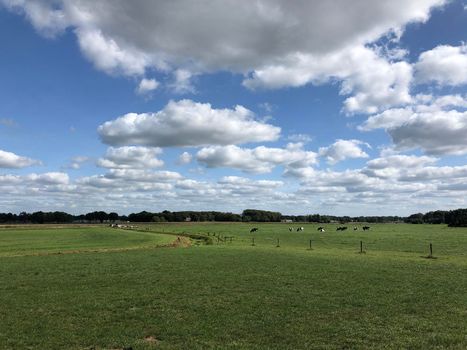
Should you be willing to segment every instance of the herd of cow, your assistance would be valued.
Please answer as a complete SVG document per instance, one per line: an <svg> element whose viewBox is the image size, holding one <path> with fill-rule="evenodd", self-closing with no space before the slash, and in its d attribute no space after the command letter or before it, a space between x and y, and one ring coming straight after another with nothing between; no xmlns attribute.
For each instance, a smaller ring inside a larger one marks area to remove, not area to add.
<svg viewBox="0 0 467 350"><path fill-rule="evenodd" d="M337 227L336 231L344 231L348 229L348 227L344 226L340 227ZM369 230L371 228L368 226L364 226L362 227L363 231ZM356 231L358 230L358 227L354 226L356 227L353 227L353 230Z"/></svg>
<svg viewBox="0 0 467 350"><path fill-rule="evenodd" d="M340 226L338 227L337 227L336 231L344 231L348 229L348 227L346 226ZM259 230L259 228L255 227L250 230L250 234ZM325 228L323 227L319 227L317 230L320 232L325 232ZM363 226L362 229L364 231L370 230L370 227L368 226ZM304 231L304 227L300 227L296 229L297 232ZM295 230L294 229L293 227L289 227L289 231L291 232ZM355 226L353 228L354 231L357 231L359 227Z"/></svg>

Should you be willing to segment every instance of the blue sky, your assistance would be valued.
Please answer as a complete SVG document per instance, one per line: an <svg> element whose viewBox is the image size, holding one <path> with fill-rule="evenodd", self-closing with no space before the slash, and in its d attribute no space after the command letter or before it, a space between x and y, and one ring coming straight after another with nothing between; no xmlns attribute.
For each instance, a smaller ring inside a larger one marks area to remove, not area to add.
<svg viewBox="0 0 467 350"><path fill-rule="evenodd" d="M467 181L467 5L466 1L418 0L409 2L357 0L350 9L347 2L317 0L292 3L280 0L250 2L228 0L204 6L185 0L168 2L137 0L130 5L123 0L81 1L43 0L0 0L0 191L0 212L62 210L74 213L102 210L128 213L143 210L217 210L239 212L246 208L274 210L289 214L405 215L420 211L466 207Z"/></svg>

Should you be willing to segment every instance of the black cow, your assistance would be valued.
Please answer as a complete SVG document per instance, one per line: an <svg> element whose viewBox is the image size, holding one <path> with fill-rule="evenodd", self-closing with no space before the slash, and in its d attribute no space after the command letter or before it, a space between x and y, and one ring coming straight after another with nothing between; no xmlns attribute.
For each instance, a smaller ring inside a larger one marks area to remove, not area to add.
<svg viewBox="0 0 467 350"><path fill-rule="evenodd" d="M252 228L250 231L250 233L252 233L258 231L258 228Z"/></svg>
<svg viewBox="0 0 467 350"><path fill-rule="evenodd" d="M343 231L347 230L347 227L343 226L345 227L339 227L338 226L337 231Z"/></svg>
<svg viewBox="0 0 467 350"><path fill-rule="evenodd" d="M365 226L361 228L365 231L368 230L370 230L370 227L369 226Z"/></svg>
<svg viewBox="0 0 467 350"><path fill-rule="evenodd" d="M317 230L321 232L325 232L325 229L323 227L319 227Z"/></svg>

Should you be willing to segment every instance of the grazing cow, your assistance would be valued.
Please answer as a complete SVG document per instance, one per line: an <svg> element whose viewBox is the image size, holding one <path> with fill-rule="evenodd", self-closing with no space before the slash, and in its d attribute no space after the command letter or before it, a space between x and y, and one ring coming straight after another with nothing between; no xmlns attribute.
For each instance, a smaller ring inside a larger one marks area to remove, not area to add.
<svg viewBox="0 0 467 350"><path fill-rule="evenodd" d="M370 230L370 227L369 226L365 226L361 228L365 231L368 230Z"/></svg>
<svg viewBox="0 0 467 350"><path fill-rule="evenodd" d="M304 230L304 227L299 227L299 229L298 227L296 231L299 232Z"/></svg>
<svg viewBox="0 0 467 350"><path fill-rule="evenodd" d="M258 228L252 228L250 231L250 233L252 233L258 231Z"/></svg>
<svg viewBox="0 0 467 350"><path fill-rule="evenodd" d="M347 230L347 227L343 226L344 227L339 227L338 226L337 231L343 231Z"/></svg>
<svg viewBox="0 0 467 350"><path fill-rule="evenodd" d="M293 230L293 228L291 227L289 227L289 232L292 232Z"/></svg>
<svg viewBox="0 0 467 350"><path fill-rule="evenodd" d="M353 229L354 231L358 230L358 227L354 227Z"/></svg>
<svg viewBox="0 0 467 350"><path fill-rule="evenodd" d="M323 227L319 227L317 230L320 232L325 232L325 229Z"/></svg>

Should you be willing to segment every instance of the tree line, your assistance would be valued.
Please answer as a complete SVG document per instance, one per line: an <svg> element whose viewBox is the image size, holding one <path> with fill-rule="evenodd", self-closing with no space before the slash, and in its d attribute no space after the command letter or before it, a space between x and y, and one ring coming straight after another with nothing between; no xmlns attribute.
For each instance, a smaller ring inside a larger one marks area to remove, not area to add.
<svg viewBox="0 0 467 350"><path fill-rule="evenodd" d="M33 213L21 212L20 214L6 213L0 213L0 223L35 223L39 224L48 223L63 223L86 222L94 222L115 221L119 220L124 221L128 220L128 216L121 216L115 212L107 213L103 211L96 211L85 214L77 215L72 215L68 213L59 211L49 212L38 211Z"/></svg>
<svg viewBox="0 0 467 350"><path fill-rule="evenodd" d="M0 224L19 223L33 223L37 224L54 223L86 223L123 222L184 222L188 221L199 222L208 221L231 222L278 222L282 221L291 222L330 223L345 223L358 222L379 223L402 222L416 224L447 224L451 226L467 227L467 209L459 209L448 211L440 210L413 214L407 217L393 216L338 216L314 214L306 215L283 215L279 212L268 211L253 209L246 209L240 214L228 212L208 211L181 211L173 212L166 210L159 212L152 212L144 211L127 215L120 215L115 212L94 211L86 214L74 215L59 211L51 212L38 211L31 213L23 212L19 214L9 213L0 213Z"/></svg>
<svg viewBox="0 0 467 350"><path fill-rule="evenodd" d="M419 224L446 224L451 227L467 227L467 209L458 209L454 210L446 211L439 210L435 211L431 211L424 214L420 213L413 214L409 216L404 220L406 223Z"/></svg>
<svg viewBox="0 0 467 350"><path fill-rule="evenodd" d="M137 222L184 222L188 221L199 222L208 221L231 222L278 222L282 221L301 222L329 223L334 222L344 223L349 222L369 222L373 223L392 222L402 221L404 218L393 216L361 216L357 217L341 216L332 216L315 214L309 215L284 215L279 212L251 209L245 209L241 214L237 214L229 212L209 211L179 211L173 212L166 210L159 212L152 212L144 211L127 215L120 215L115 212L94 211L86 214L76 215L72 215L62 211L48 212L38 211L33 213L21 212L20 214L6 213L0 213L0 223L35 223L39 224L50 223L97 223L122 221Z"/></svg>

